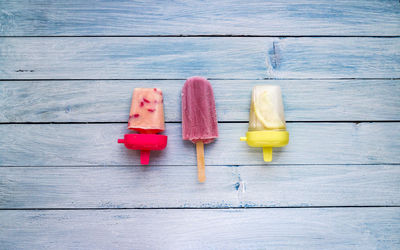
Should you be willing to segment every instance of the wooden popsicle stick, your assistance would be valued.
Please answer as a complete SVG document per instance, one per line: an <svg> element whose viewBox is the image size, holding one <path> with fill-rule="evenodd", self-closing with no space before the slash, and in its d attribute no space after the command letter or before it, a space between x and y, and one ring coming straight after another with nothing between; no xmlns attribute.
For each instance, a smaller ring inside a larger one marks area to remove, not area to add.
<svg viewBox="0 0 400 250"><path fill-rule="evenodd" d="M202 183L205 182L206 178L205 173L205 168L204 149L204 145L203 141L197 141L196 144L197 157L198 175L198 181Z"/></svg>

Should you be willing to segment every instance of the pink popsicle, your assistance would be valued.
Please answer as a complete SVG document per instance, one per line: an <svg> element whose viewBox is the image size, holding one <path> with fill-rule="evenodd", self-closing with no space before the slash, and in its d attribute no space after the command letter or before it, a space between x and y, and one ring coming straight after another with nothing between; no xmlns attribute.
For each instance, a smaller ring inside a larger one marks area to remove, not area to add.
<svg viewBox="0 0 400 250"><path fill-rule="evenodd" d="M206 144L211 142L218 137L218 127L215 103L213 92L210 82L206 79L201 77L196 76L187 79L182 90L182 124L183 140L190 140L194 143L201 141Z"/></svg>
<svg viewBox="0 0 400 250"><path fill-rule="evenodd" d="M183 140L189 140L196 144L198 165L198 175L200 183L205 181L204 158L204 150L203 145L211 142L218 137L218 126L214 96L210 82L206 79L201 77L196 76L187 79L182 90L182 134Z"/></svg>

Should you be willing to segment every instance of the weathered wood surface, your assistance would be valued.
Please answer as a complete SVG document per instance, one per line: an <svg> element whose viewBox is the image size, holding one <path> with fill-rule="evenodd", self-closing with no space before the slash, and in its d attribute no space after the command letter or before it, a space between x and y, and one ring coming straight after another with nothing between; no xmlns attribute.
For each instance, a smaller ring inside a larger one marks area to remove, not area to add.
<svg viewBox="0 0 400 250"><path fill-rule="evenodd" d="M248 121L251 92L252 87L256 85L272 84L281 86L285 105L285 116L288 121L378 121L383 120L400 121L400 81L396 80L254 80L212 80L218 116L219 121ZM135 87L158 87L163 90L164 100L165 120L169 122L174 121L181 121L181 100L180 95L184 80L116 81L24 81L18 82L10 81L0 82L0 122L126 122L130 107L131 93Z"/></svg>
<svg viewBox="0 0 400 250"><path fill-rule="evenodd" d="M122 144L117 144L117 138L123 138L124 133L129 133L124 124L7 124L0 125L0 166L49 166L100 165L140 165L138 151L126 149ZM291 139L288 146L274 149L274 164L363 164L400 163L400 156L398 152L400 145L400 123L383 123L288 123L288 129ZM205 146L206 165L240 165L265 164L262 158L262 148L251 148L244 142L239 141L239 137L244 135L247 131L247 123L219 123L220 136L216 141ZM195 165L195 146L189 141L183 141L181 135L181 124L167 124L168 145L166 150L151 152L151 165Z"/></svg>
<svg viewBox="0 0 400 250"><path fill-rule="evenodd" d="M400 3L396 0L358 0L238 1L117 1L0 0L0 133L0 249L133 249L265 249L400 249L400 122ZM203 185L196 182L195 145L181 140L180 91L185 78L194 75L209 77L214 87L219 121L220 139L205 148L207 180ZM169 146L162 152L152 152L150 167L139 166L139 153L127 149L116 141L127 132L126 123L132 90L139 87L161 87L164 91ZM246 133L251 89L256 84L279 84L282 88L291 141L287 147L274 150L274 164L264 164L261 149L249 147L238 139Z"/></svg>
<svg viewBox="0 0 400 250"><path fill-rule="evenodd" d="M300 207L323 206L400 206L400 165L296 165L282 166L206 166L207 182L198 184L196 166L100 167L0 167L0 209L34 208L221 208L244 207Z"/></svg>
<svg viewBox="0 0 400 250"><path fill-rule="evenodd" d="M331 37L291 38L229 37L102 37L65 37L63 38L0 38L0 79L184 79L193 75L200 75L210 78L239 79L293 78L400 78L400 38L335 38Z"/></svg>
<svg viewBox="0 0 400 250"><path fill-rule="evenodd" d="M263 249L267 248L276 249L347 249L398 249L400 245L400 223L400 208L313 208L279 209L272 208L268 209L196 209L110 210L96 210L0 211L0 220L3 224L0 228L0 244L7 249L90 249L94 248L99 249L210 249Z"/></svg>
<svg viewBox="0 0 400 250"><path fill-rule="evenodd" d="M114 1L78 1L50 1L44 0L30 1L11 0L0 2L0 35L7 36L99 35L216 35L277 35L281 36L298 35L400 35L400 6L398 1L394 0L383 1L379 0L342 0L338 1L320 0L282 1L278 0L268 1L210 1L126 1L122 0Z"/></svg>

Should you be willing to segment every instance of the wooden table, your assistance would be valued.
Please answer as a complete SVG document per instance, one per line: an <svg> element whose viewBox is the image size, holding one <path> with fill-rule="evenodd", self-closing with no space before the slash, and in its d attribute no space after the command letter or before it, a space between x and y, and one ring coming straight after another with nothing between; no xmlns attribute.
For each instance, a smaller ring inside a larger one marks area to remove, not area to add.
<svg viewBox="0 0 400 250"><path fill-rule="evenodd" d="M251 1L116 1L0 0L0 249L304 249L400 249L400 3L396 0L345 0ZM207 181L203 185L196 181L195 146L181 139L180 91L186 78L194 75L206 76L214 87L219 123L220 136L216 142L205 147ZM125 134L132 90L136 87L159 87L164 91L166 128L169 144L164 152L152 152L151 166L139 166L139 152L126 150L117 140ZM254 85L275 84L282 87L290 143L287 147L274 150L274 162L266 165L262 160L261 149L249 147L238 139L247 131L251 90Z"/></svg>

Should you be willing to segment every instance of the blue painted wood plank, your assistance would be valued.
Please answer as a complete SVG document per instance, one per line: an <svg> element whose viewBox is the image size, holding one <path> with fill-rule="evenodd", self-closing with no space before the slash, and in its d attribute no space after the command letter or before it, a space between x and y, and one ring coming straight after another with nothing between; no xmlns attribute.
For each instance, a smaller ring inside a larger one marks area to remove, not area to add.
<svg viewBox="0 0 400 250"><path fill-rule="evenodd" d="M123 165L139 165L139 152L127 149L121 144L117 144L117 139L128 133L127 124L2 124L0 128L0 166L28 166ZM387 163L400 164L399 150L400 146L400 123L390 122L388 123L288 123L288 130L290 134L290 141L288 146L274 149L274 158L273 163L278 164L382 164ZM220 135L218 139L205 147L206 165L241 165L266 164L262 159L262 148L251 148L244 142L239 141L239 137L244 135L247 131L247 123L219 123L219 129ZM196 165L195 147L191 142L182 140L181 131L181 124L168 123L165 132L168 136L168 145L165 150L151 153L151 164L158 165Z"/></svg>
<svg viewBox="0 0 400 250"><path fill-rule="evenodd" d="M288 121L374 121L385 120L400 121L400 81L396 80L211 80L216 101L218 121L248 121L251 91L252 87L257 85L272 84L281 86L283 94L285 109L285 116ZM181 121L180 94L184 80L148 81L87 81L24 81L18 82L10 81L0 82L0 122L126 122L129 111L132 92L135 87L157 87L163 89L165 117L165 121Z"/></svg>
<svg viewBox="0 0 400 250"><path fill-rule="evenodd" d="M166 152L152 154L153 165L147 168L117 165L138 165L138 152L130 152L114 141L126 131L123 124L0 124L0 208L122 208L209 207L354 206L399 206L399 123L386 123L289 123L290 146L275 151L275 165L264 166L259 149L251 149L237 139L246 131L246 124L220 124L221 138L206 148L208 180L202 187L196 181L194 146L180 139L180 124L166 124L170 139ZM182 79L161 82L166 85L166 96L170 101L166 113L167 121L179 121L179 91L184 78L193 75L229 79L300 78L400 78L400 38L245 38L134 38L130 37L30 38L0 38L0 79ZM218 210L209 209L91 210L22 211L0 210L0 246L6 248L163 248L312 248L399 248L399 208L330 208ZM265 2L162 2L81 2L0 0L0 36L81 35L161 35L200 34L269 35L398 36L400 28L400 4L396 1L340 1L310 0L293 3ZM125 121L132 86L151 83L155 81L85 81L81 82L40 81L36 82L0 82L0 122L80 122L93 121L116 122ZM357 81L316 80L309 83L305 81L283 81L288 121L399 120L399 85L397 80ZM249 89L257 83L250 81L221 81L216 81L217 105L222 121L247 121L249 100ZM234 94L222 92L228 87L239 91ZM331 165L350 164L397 164L393 165Z"/></svg>
<svg viewBox="0 0 400 250"><path fill-rule="evenodd" d="M90 210L16 211L0 211L0 220L3 224L0 228L0 245L7 249L30 249L34 248L59 249L116 249L211 249L295 249L398 249L400 245L400 208L324 208L272 209L196 209L184 210L180 209L126 210Z"/></svg>
<svg viewBox="0 0 400 250"><path fill-rule="evenodd" d="M260 0L248 2L238 0L230 1L225 0L221 1L126 1L122 0L114 1L98 1L94 0L86 1L58 1L40 0L32 1L10 0L1 0L0 5L0 35L4 36L49 35L185 35L207 35L211 34L230 35L370 35L400 35L400 6L398 1L394 0L383 1L379 0L362 1L358 0L341 0L337 1L321 0L284 1L276 0L264 1Z"/></svg>
<svg viewBox="0 0 400 250"><path fill-rule="evenodd" d="M294 38L222 37L175 37L171 38L159 37L68 37L63 38L0 38L0 79L184 79L193 75L200 75L210 78L239 79L290 78L308 79L316 78L400 78L400 38L334 38L330 37Z"/></svg>
<svg viewBox="0 0 400 250"><path fill-rule="evenodd" d="M400 206L400 165L296 165L288 166L207 166L206 171L207 179L206 183L198 183L196 166L106 167L0 167L0 209L39 208L202 208L263 207L300 207L323 206Z"/></svg>

